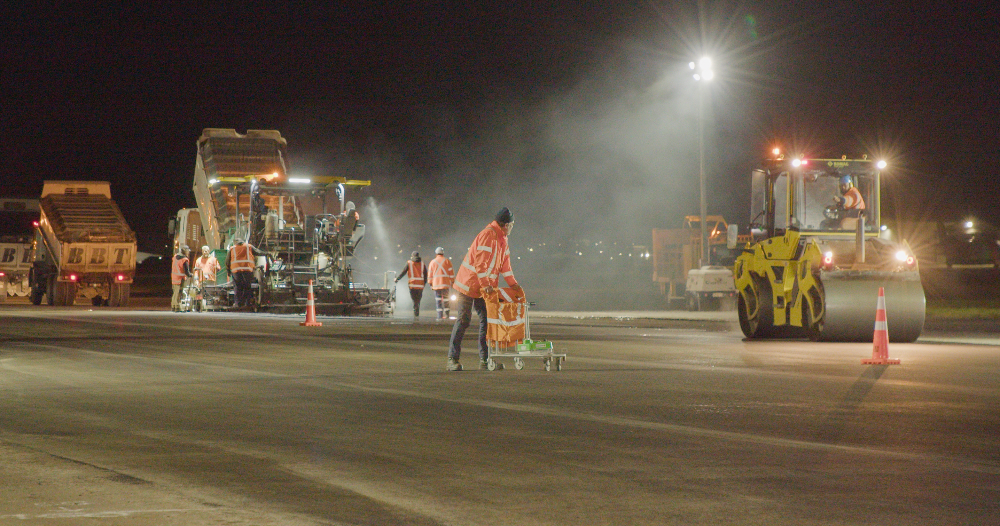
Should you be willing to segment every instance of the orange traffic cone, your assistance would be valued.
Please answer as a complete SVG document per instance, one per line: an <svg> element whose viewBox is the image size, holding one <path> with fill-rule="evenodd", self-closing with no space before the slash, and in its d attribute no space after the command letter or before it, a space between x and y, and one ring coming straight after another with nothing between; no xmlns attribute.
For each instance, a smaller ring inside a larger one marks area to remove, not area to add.
<svg viewBox="0 0 1000 526"><path fill-rule="evenodd" d="M876 319L874 328L873 347L873 354L871 359L862 359L862 364L890 365L895 364L900 364L900 359L890 359L888 356L888 336L884 292L884 288L880 286L877 303Z"/></svg>
<svg viewBox="0 0 1000 526"><path fill-rule="evenodd" d="M309 289L307 301L306 317L306 321L300 323L301 326L322 326L321 322L316 321L315 304L313 289L313 280L309 280Z"/></svg>

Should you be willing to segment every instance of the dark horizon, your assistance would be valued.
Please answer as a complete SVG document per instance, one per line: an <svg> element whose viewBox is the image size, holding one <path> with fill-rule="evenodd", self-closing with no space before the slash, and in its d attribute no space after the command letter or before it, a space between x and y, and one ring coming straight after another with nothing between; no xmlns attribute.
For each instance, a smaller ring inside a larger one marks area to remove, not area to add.
<svg viewBox="0 0 1000 526"><path fill-rule="evenodd" d="M166 221L180 208L195 205L191 188L196 142L203 128L276 129L287 139L292 172L336 175L373 180L372 189L350 196L361 208L374 203L394 244L435 246L451 240L453 253L502 206L511 206L518 218L518 242L590 239L648 240L650 228L678 227L684 215L697 213L698 186L697 87L685 65L703 52L710 52L719 66L705 108L710 212L746 225L750 168L775 144L810 157L870 154L887 158L885 216L942 219L970 216L1000 224L995 205L997 165L989 161L1000 142L996 116L998 26L995 6L964 3L961 12L938 4L840 7L788 1L779 6L757 2L631 2L595 6L517 1L475 6L378 6L360 2L338 6L240 11L239 23L224 5L192 12L166 6L58 11L28 6L10 17L4 39L8 103L4 105L6 195L32 197L46 179L108 180L127 219L143 238L165 235Z"/></svg>

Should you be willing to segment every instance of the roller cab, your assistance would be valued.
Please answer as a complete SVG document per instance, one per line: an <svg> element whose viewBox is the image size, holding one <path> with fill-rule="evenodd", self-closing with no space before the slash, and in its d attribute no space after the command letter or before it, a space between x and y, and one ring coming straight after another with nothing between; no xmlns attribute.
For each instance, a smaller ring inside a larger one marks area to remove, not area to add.
<svg viewBox="0 0 1000 526"><path fill-rule="evenodd" d="M916 341L922 331L925 314L925 298L915 258L907 243L880 238L880 176L885 164L867 160L786 158L779 156L763 161L752 173L751 226L753 240L745 245L733 268L740 326L747 338L807 337L815 341L871 341L879 288L884 287L890 340L900 342Z"/></svg>

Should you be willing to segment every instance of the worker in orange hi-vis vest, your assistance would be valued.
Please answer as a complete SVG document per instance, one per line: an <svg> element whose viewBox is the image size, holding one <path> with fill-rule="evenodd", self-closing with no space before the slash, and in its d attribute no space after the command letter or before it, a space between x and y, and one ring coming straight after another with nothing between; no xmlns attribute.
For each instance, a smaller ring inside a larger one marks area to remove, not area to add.
<svg viewBox="0 0 1000 526"><path fill-rule="evenodd" d="M846 175L841 177L839 186L842 197L838 196L834 199L846 210L865 210L865 204L860 192L853 184L851 176Z"/></svg>
<svg viewBox="0 0 1000 526"><path fill-rule="evenodd" d="M434 290L436 304L437 320L445 320L449 318L450 314L449 294L454 280L454 272L452 264L450 260L444 256L444 247L437 247L435 251L436 256L428 266L428 275L432 290Z"/></svg>
<svg viewBox="0 0 1000 526"><path fill-rule="evenodd" d="M458 271L454 284L457 293L457 306L456 321L452 331L448 354L447 371L461 371L460 357L462 340L471 320L471 311L475 310L479 318L479 343L480 369L486 369L489 351L486 342L488 323L486 304L482 296L503 293L508 301L524 301L524 292L513 276L507 240L513 226L514 216L508 208L504 207L496 214L495 219L480 232L472 243Z"/></svg>
<svg viewBox="0 0 1000 526"><path fill-rule="evenodd" d="M171 277L172 291L171 308L172 312L180 312L180 296L185 280L191 277L191 273L189 261L187 254L189 248L185 245L181 245L171 261Z"/></svg>
<svg viewBox="0 0 1000 526"><path fill-rule="evenodd" d="M201 296L202 310L205 311L204 288L205 284L214 285L217 278L217 272L221 270L221 266L217 259L208 246L201 247L202 255L195 260L193 267L197 285Z"/></svg>
<svg viewBox="0 0 1000 526"><path fill-rule="evenodd" d="M233 280L236 296L236 310L251 308L251 303L253 272L256 267L256 257L262 255L260 251L248 243L239 240L229 249L227 265Z"/></svg>
<svg viewBox="0 0 1000 526"><path fill-rule="evenodd" d="M217 272L221 270L221 266L217 259L207 245L201 248L203 254L194 261L194 271L199 283L203 285L206 282L210 284L214 284L217 278Z"/></svg>
<svg viewBox="0 0 1000 526"><path fill-rule="evenodd" d="M399 275L394 282L398 283L404 276L408 276L408 284L411 298L413 302L413 310L415 318L419 317L419 307L422 296L423 289L427 282L426 278L428 275L427 266L423 264L418 252L414 251Z"/></svg>

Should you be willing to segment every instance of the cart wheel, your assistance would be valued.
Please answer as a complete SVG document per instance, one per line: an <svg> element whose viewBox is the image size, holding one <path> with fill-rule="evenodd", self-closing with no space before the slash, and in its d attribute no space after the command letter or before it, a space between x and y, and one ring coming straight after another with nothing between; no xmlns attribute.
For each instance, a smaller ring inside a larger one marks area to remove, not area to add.
<svg viewBox="0 0 1000 526"><path fill-rule="evenodd" d="M546 358L544 359L543 360L543 364L545 371L551 371L552 363L551 365L551 360L550 358Z"/></svg>
<svg viewBox="0 0 1000 526"><path fill-rule="evenodd" d="M555 369L556 367L556 371L561 371L562 369L563 358L559 358L557 359L556 360L556 364Z"/></svg>
<svg viewBox="0 0 1000 526"><path fill-rule="evenodd" d="M493 359L489 358L487 362L487 369L490 371L495 371L497 368L498 363Z"/></svg>
<svg viewBox="0 0 1000 526"><path fill-rule="evenodd" d="M515 369L520 370L524 369L524 363L523 359L519 358L514 358L514 363Z"/></svg>

